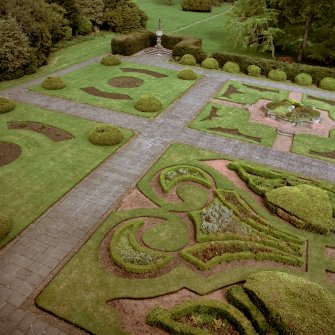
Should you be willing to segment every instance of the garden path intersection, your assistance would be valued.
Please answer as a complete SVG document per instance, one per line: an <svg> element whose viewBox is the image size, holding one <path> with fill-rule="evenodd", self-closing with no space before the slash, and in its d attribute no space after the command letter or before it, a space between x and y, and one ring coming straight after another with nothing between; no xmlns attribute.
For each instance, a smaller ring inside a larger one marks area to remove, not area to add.
<svg viewBox="0 0 335 335"><path fill-rule="evenodd" d="M1 95L17 101L60 112L135 130L137 134L128 143L100 165L6 247L0 253L0 335L21 334L74 334L79 332L72 327L64 324L60 329L46 318L42 319L25 306L25 300L44 286L47 280L54 275L113 210L121 199L134 187L140 179L170 144L177 142L191 145L202 149L211 150L236 158L245 159L308 176L335 182L335 164L290 153L283 152L248 143L204 133L186 127L190 122L215 94L225 81L230 80L288 90L307 94L326 99L335 99L335 93L242 76L196 68L196 71L204 76L197 83L154 120L149 120L125 113L115 112L105 108L88 105L30 91L26 88L41 83L44 78L37 79L6 90L1 91ZM168 62L165 56L152 56L142 53L133 56L125 57L126 61L171 69L182 69L179 65ZM60 77L97 61L101 58L95 58L52 74Z"/></svg>

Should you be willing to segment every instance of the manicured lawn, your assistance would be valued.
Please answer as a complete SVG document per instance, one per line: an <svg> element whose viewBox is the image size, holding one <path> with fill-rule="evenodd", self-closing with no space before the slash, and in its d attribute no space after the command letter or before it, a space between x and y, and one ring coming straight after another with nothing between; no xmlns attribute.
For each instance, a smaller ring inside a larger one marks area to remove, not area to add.
<svg viewBox="0 0 335 335"><path fill-rule="evenodd" d="M202 111L201 111L190 125L190 127L202 131L215 134L219 136L233 138L240 140L271 147L276 137L276 133L274 129L266 125L249 122L250 112L244 109L240 108L225 106L217 104L210 104ZM211 111L215 110L215 116L211 116Z"/></svg>
<svg viewBox="0 0 335 335"><path fill-rule="evenodd" d="M0 247L4 246L53 204L103 161L112 154L132 136L132 131L123 129L124 140L121 144L111 147L101 147L91 144L88 140L88 135L97 123L90 121L18 103L14 111L0 115L0 140L17 144L21 147L22 151L18 159L6 165L0 166L0 187L2 191L0 195L0 207L2 212L13 219L13 228L7 237L0 241ZM50 140L47 136L30 130L18 129L7 129L7 123L11 121L34 121L60 128L72 134L75 138L57 142Z"/></svg>
<svg viewBox="0 0 335 335"><path fill-rule="evenodd" d="M106 54L110 52L110 45L111 39L114 33L106 32L102 32L97 35L91 35L79 37L76 40L64 42L57 47L50 55L48 59L48 64L38 69L38 71L31 75L27 75L21 78L13 80L0 82L0 90L8 88L51 73L65 68L74 64L76 64L95 57Z"/></svg>
<svg viewBox="0 0 335 335"><path fill-rule="evenodd" d="M137 208L115 211L111 215L41 293L37 299L38 306L95 334L125 334L117 309L107 303L114 299L125 298L143 299L161 296L185 288L200 294L206 294L212 291L244 280L251 274L263 270L276 269L276 263L270 265L248 266L248 262L237 267L217 269L217 257L204 265L216 271L205 277L200 262L196 260L196 251L193 255L194 248L209 248L213 245L229 245L236 242L232 236L242 244L235 245L241 247L255 232L258 243L256 249L266 245L270 255L260 255L256 257L275 257L278 263L287 262L303 262L305 238L309 241L308 248L308 271L291 267L280 267L281 270L313 281L335 292L334 287L325 281L325 268L332 269L335 265L324 255L324 245L335 246L333 233L324 236L301 230L281 221L255 202L248 192L236 187L233 183L203 160L225 159L221 155L180 144L173 144L158 160L137 185L139 191L159 207L153 208ZM235 215L235 236L224 230L220 233L209 233L201 229L196 218L202 209L208 210L213 203L212 194L217 194L216 202L230 205ZM157 174L167 182L175 184L179 199L166 198L157 188ZM249 259L252 254L233 248L223 262L229 262L234 259ZM282 177L268 170L259 186L280 182ZM136 227L137 221L157 220L143 237ZM244 231L242 215L248 215L249 221L258 220L257 224ZM161 260L172 255L177 260L172 263L162 264ZM122 273L112 259L116 253ZM161 267L155 276L149 278L145 273L155 273L157 266ZM187 214L194 218L192 229ZM203 179L210 180L210 186L204 184ZM257 168L250 171L250 178L256 178L252 175ZM157 240L153 240L153 234L157 234ZM191 237L194 233L196 237L196 241ZM268 181L269 176L276 179ZM146 245L139 241L143 238ZM171 254L174 249L178 254Z"/></svg>
<svg viewBox="0 0 335 335"><path fill-rule="evenodd" d="M313 106L318 109L324 110L329 112L329 116L334 120L335 120L335 101L331 100L324 99L311 96L307 95L303 95L303 97L302 102L309 105Z"/></svg>
<svg viewBox="0 0 335 335"><path fill-rule="evenodd" d="M123 63L117 66L109 67L99 63L95 63L61 77L67 86L63 89L54 91L46 90L40 85L32 87L32 90L85 103L112 109L116 111L124 112L137 115L148 118L153 118L163 111L189 88L193 85L195 81L182 80L177 77L178 71L164 69L130 63ZM159 112L151 113L141 112L135 109L135 103L142 95L151 94L158 98L162 103L163 107ZM108 84L109 80L116 77L133 77L144 81L139 87L129 88L124 88L114 87ZM104 92L130 95L130 100L125 100L105 98L99 96L95 96L85 92L81 89L87 87L93 87ZM153 71L167 76L159 79L147 74L132 72L123 72L121 68L129 68Z"/></svg>

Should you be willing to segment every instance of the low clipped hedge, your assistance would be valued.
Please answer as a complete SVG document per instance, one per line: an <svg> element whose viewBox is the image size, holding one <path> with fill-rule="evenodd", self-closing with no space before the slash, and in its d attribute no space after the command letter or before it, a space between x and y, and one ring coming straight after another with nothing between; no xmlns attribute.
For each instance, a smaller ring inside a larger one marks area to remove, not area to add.
<svg viewBox="0 0 335 335"><path fill-rule="evenodd" d="M243 286L249 297L266 318L270 324L279 334L302 335L333 335L335 327L335 296L320 286L314 283L300 277L277 271L262 271L248 277L245 284Z"/></svg>
<svg viewBox="0 0 335 335"><path fill-rule="evenodd" d="M0 97L0 114L3 113L9 112L15 109L16 105L16 103L10 99L4 97Z"/></svg>
<svg viewBox="0 0 335 335"><path fill-rule="evenodd" d="M216 52L212 55L219 63L221 68L227 61L236 62L240 67L242 72L247 73L247 69L249 65L254 65L258 66L262 69L262 73L267 74L274 69L278 69L284 71L287 75L287 79L293 81L297 75L301 73L305 73L311 75L313 79L313 83L318 84L323 78L328 77L335 78L335 68L330 68L317 66L313 66L304 64L296 63L290 63L269 59L259 58L242 55L233 54L233 53Z"/></svg>
<svg viewBox="0 0 335 335"><path fill-rule="evenodd" d="M304 73L300 73L294 78L294 82L299 85L304 86L311 86L313 81L313 79L311 75Z"/></svg>
<svg viewBox="0 0 335 335"><path fill-rule="evenodd" d="M256 331L261 334L271 334L272 329L259 309L255 306L241 286L234 285L229 288L226 295L228 302L240 310L251 322Z"/></svg>
<svg viewBox="0 0 335 335"><path fill-rule="evenodd" d="M155 97L151 95L148 94L141 97L136 101L135 106L135 107L138 111L152 113L158 112L162 108L162 104L160 100Z"/></svg>
<svg viewBox="0 0 335 335"><path fill-rule="evenodd" d="M240 68L238 64L235 62L234 62L229 61L224 64L222 70L223 68L223 71L231 73L238 73L240 72Z"/></svg>
<svg viewBox="0 0 335 335"><path fill-rule="evenodd" d="M184 65L192 66L196 65L196 60L194 56L190 54L186 54L182 56L179 62Z"/></svg>
<svg viewBox="0 0 335 335"><path fill-rule="evenodd" d="M112 55L108 55L102 58L101 63L102 64L108 66L115 66L121 64L121 60L116 55L110 54Z"/></svg>
<svg viewBox="0 0 335 335"><path fill-rule="evenodd" d="M208 335L209 333L206 329L198 328L176 321L184 316L194 313L203 313L207 315L211 315L216 318L227 319L230 323L234 325L241 335L257 335L250 321L244 316L242 312L232 305L226 304L211 300L203 300L199 301L191 301L185 302L175 307L171 310L167 310L160 308L156 308L151 311L146 320L149 325L159 327L172 334L187 335Z"/></svg>
<svg viewBox="0 0 335 335"><path fill-rule="evenodd" d="M103 124L104 125L99 125L95 127L91 134L89 135L89 139L91 143L96 144L94 145L109 146L114 145L119 143L123 140L123 136L119 128L111 125Z"/></svg>
<svg viewBox="0 0 335 335"><path fill-rule="evenodd" d="M1 240L7 236L11 229L12 225L12 220L7 216L1 213L0 214L0 240Z"/></svg>
<svg viewBox="0 0 335 335"><path fill-rule="evenodd" d="M268 78L271 80L276 81L286 81L287 79L287 75L284 71L277 69L273 69L275 70L271 70L268 74Z"/></svg>
<svg viewBox="0 0 335 335"><path fill-rule="evenodd" d="M209 69L213 69L218 70L219 68L219 64L216 59L215 59L211 57L210 57L208 58L207 58L203 61L201 63L201 67Z"/></svg>
<svg viewBox="0 0 335 335"><path fill-rule="evenodd" d="M197 74L191 69L185 69L181 70L178 74L178 78L184 80L193 80L197 79Z"/></svg>
<svg viewBox="0 0 335 335"><path fill-rule="evenodd" d="M319 84L320 88L331 91L335 91L335 80L334 78L326 77L321 80Z"/></svg>
<svg viewBox="0 0 335 335"><path fill-rule="evenodd" d="M61 89L65 87L65 84L61 78L57 77L47 77L42 83L42 87L48 90L56 90Z"/></svg>
<svg viewBox="0 0 335 335"><path fill-rule="evenodd" d="M155 46L157 37L155 33L148 31L144 31L140 32L134 32L129 34L121 35L112 38L111 45L112 54L116 54L123 55L127 56L132 55L144 49Z"/></svg>
<svg viewBox="0 0 335 335"><path fill-rule="evenodd" d="M212 9L212 4L211 0L182 0L181 6L183 11L205 12L210 12Z"/></svg>
<svg viewBox="0 0 335 335"><path fill-rule="evenodd" d="M261 68L259 66L255 65L249 65L247 68L248 75L255 77L260 77L261 75Z"/></svg>

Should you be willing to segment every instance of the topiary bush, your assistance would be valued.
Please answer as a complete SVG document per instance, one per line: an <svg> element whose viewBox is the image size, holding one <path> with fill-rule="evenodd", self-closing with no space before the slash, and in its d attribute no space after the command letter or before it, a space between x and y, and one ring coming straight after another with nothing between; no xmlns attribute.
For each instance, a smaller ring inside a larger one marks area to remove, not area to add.
<svg viewBox="0 0 335 335"><path fill-rule="evenodd" d="M197 78L197 74L191 69L185 69L181 70L178 74L178 78L180 79L187 80L195 80Z"/></svg>
<svg viewBox="0 0 335 335"><path fill-rule="evenodd" d="M261 68L259 66L255 65L249 65L247 68L248 75L255 77L260 77L261 75Z"/></svg>
<svg viewBox="0 0 335 335"><path fill-rule="evenodd" d="M140 111L142 112L146 112L153 113L157 112L162 108L162 104L160 100L153 96L148 94L149 95L145 95L139 98L135 104L135 108Z"/></svg>
<svg viewBox="0 0 335 335"><path fill-rule="evenodd" d="M186 54L181 57L180 62L181 64L186 65L192 66L196 65L196 60L194 56L190 54Z"/></svg>
<svg viewBox="0 0 335 335"><path fill-rule="evenodd" d="M102 58L101 63L102 64L108 66L115 66L121 64L121 60L115 55L110 54Z"/></svg>
<svg viewBox="0 0 335 335"><path fill-rule="evenodd" d="M121 132L118 127L113 126L111 125L103 124L95 127L91 134L89 135L89 139L91 143L98 145L105 146L109 146L117 144L121 142L123 138L123 136Z"/></svg>
<svg viewBox="0 0 335 335"><path fill-rule="evenodd" d="M61 89L65 87L65 83L63 82L61 78L57 77L47 77L42 83L42 87L49 90L56 90Z"/></svg>
<svg viewBox="0 0 335 335"><path fill-rule="evenodd" d="M237 63L228 61L228 62L225 63L223 67L223 71L231 73L238 73L240 72L240 68L238 64Z"/></svg>
<svg viewBox="0 0 335 335"><path fill-rule="evenodd" d="M313 79L311 75L305 73L301 73L297 75L294 80L295 83L302 86L311 86L313 81Z"/></svg>
<svg viewBox="0 0 335 335"><path fill-rule="evenodd" d="M211 0L183 0L181 4L182 10L185 11L204 12L210 12L212 9L212 4Z"/></svg>
<svg viewBox="0 0 335 335"><path fill-rule="evenodd" d="M9 217L5 215L0 213L0 240L1 240L7 236L10 231L12 226L12 222L10 218Z"/></svg>
<svg viewBox="0 0 335 335"><path fill-rule="evenodd" d="M268 79L275 81L286 81L287 79L287 75L284 71L277 69L273 69L275 70L271 70L268 74Z"/></svg>
<svg viewBox="0 0 335 335"><path fill-rule="evenodd" d="M330 77L326 77L321 80L319 84L320 88L331 91L335 91L335 79Z"/></svg>
<svg viewBox="0 0 335 335"><path fill-rule="evenodd" d="M219 69L219 64L217 60L211 57L208 58L207 58L202 62L201 63L201 67L209 69L217 69L215 70Z"/></svg>
<svg viewBox="0 0 335 335"><path fill-rule="evenodd" d="M11 111L16 107L16 103L13 101L9 99L4 97L0 97L0 114L3 113L9 112Z"/></svg>

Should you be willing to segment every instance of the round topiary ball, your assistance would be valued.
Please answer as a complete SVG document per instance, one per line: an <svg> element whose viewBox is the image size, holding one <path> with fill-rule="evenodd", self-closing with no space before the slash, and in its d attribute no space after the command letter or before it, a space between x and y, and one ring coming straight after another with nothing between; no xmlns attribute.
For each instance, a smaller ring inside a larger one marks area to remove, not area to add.
<svg viewBox="0 0 335 335"><path fill-rule="evenodd" d="M47 77L42 83L42 87L49 90L56 90L61 89L65 87L65 85L61 78L57 77Z"/></svg>
<svg viewBox="0 0 335 335"><path fill-rule="evenodd" d="M102 58L101 63L102 64L108 66L115 66L121 64L121 60L115 55L110 54Z"/></svg>
<svg viewBox="0 0 335 335"><path fill-rule="evenodd" d="M284 71L277 69L273 69L275 70L271 70L268 74L268 79L275 81L286 81L287 77L286 73Z"/></svg>
<svg viewBox="0 0 335 335"><path fill-rule="evenodd" d="M195 80L197 78L197 74L191 69L185 69L181 70L178 74L178 78L180 79L187 80Z"/></svg>
<svg viewBox="0 0 335 335"><path fill-rule="evenodd" d="M304 73L301 73L297 75L294 80L296 84L303 86L311 86L312 84L312 76L308 74Z"/></svg>
<svg viewBox="0 0 335 335"><path fill-rule="evenodd" d="M147 112L151 113L158 112L162 107L162 103L155 97L151 95L145 95L141 97L140 97L135 104L135 108L140 111L143 112Z"/></svg>
<svg viewBox="0 0 335 335"><path fill-rule="evenodd" d="M192 66L196 65L196 60L194 56L190 54L186 54L181 57L180 62L181 64L186 65Z"/></svg>
<svg viewBox="0 0 335 335"><path fill-rule="evenodd" d="M335 91L335 79L330 77L326 77L322 79L319 84L320 88L331 91Z"/></svg>
<svg viewBox="0 0 335 335"><path fill-rule="evenodd" d="M260 77L261 75L261 68L259 66L255 65L249 65L247 68L248 75L251 76L256 77Z"/></svg>
<svg viewBox="0 0 335 335"><path fill-rule="evenodd" d="M238 73L240 72L240 68L238 64L235 62L233 62L229 61L225 63L223 67L223 71L231 73Z"/></svg>
<svg viewBox="0 0 335 335"><path fill-rule="evenodd" d="M5 215L0 213L0 240L1 240L7 236L11 229L12 225L12 221L9 217Z"/></svg>
<svg viewBox="0 0 335 335"><path fill-rule="evenodd" d="M94 144L104 146L109 146L117 144L121 142L123 138L123 136L120 130L116 127L111 125L103 124L95 127L91 134L89 136L89 140Z"/></svg>
<svg viewBox="0 0 335 335"><path fill-rule="evenodd" d="M211 57L207 58L203 61L201 63L201 67L209 69L217 69L215 70L219 69L219 64L217 60L214 58Z"/></svg>
<svg viewBox="0 0 335 335"><path fill-rule="evenodd" d="M16 103L13 101L9 99L4 97L0 97L0 114L3 113L9 112L11 111L16 107Z"/></svg>

